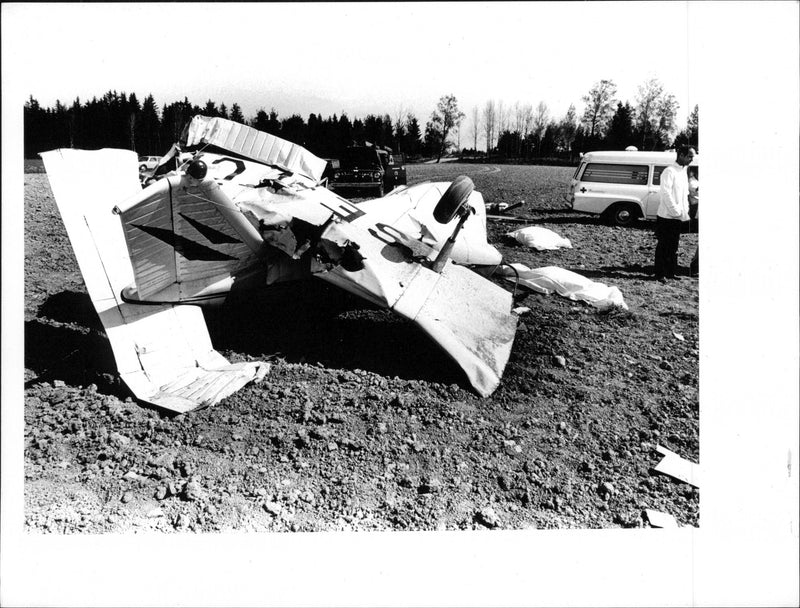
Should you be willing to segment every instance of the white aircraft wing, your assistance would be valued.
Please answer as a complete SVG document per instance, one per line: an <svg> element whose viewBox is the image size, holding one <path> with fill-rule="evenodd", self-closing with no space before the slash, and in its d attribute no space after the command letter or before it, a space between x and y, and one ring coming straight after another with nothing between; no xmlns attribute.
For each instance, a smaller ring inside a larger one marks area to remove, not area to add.
<svg viewBox="0 0 800 608"><path fill-rule="evenodd" d="M137 172L138 161L135 152L110 149L89 152L62 148L42 154L49 180L90 296L111 344L120 376L138 399L177 412L185 412L202 405L213 405L249 382L264 377L269 366L259 362L231 364L212 347L201 310L197 306L164 304L140 305L123 302L120 293L135 279L120 219L111 211L117 202L141 193Z"/></svg>
<svg viewBox="0 0 800 608"><path fill-rule="evenodd" d="M375 221L391 226L433 247L438 251L452 233L459 219L455 216L448 224L441 224L434 219L433 213L437 203L450 185L450 182L427 182L404 188L399 188L383 197L357 204ZM502 261L502 256L498 250L487 242L486 215L485 204L481 192L473 191L467 203L475 210L474 216L467 221L459 234L450 256L459 263L470 265L497 266Z"/></svg>

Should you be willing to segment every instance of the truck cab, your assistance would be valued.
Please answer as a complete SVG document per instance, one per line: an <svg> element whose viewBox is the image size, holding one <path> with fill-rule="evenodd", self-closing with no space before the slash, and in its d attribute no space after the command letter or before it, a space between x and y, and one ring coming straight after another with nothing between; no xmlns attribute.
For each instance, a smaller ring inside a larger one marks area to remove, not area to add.
<svg viewBox="0 0 800 608"><path fill-rule="evenodd" d="M329 181L329 187L335 191L354 190L367 190L379 197L399 186L407 184L407 176L402 154L394 154L390 148L368 145L363 146L351 146L345 149L343 156L339 161L339 167L333 171L332 177Z"/></svg>

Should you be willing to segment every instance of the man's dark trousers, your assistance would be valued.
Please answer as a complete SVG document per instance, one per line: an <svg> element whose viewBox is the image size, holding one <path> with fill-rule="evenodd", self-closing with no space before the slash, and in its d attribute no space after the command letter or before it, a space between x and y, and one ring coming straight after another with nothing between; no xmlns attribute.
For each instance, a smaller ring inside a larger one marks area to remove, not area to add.
<svg viewBox="0 0 800 608"><path fill-rule="evenodd" d="M655 233L657 240L657 244L655 254L655 274L656 278L666 277L667 278L674 278L677 270L677 254L680 235L683 228L683 222L678 219L670 219L659 217L656 218L656 226Z"/></svg>

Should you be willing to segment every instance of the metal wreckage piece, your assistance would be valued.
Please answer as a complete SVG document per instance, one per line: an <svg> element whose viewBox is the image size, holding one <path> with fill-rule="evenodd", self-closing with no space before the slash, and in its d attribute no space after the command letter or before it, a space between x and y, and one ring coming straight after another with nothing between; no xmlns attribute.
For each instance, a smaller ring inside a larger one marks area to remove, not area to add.
<svg viewBox="0 0 800 608"><path fill-rule="evenodd" d="M497 267L502 255L486 241L486 214L483 199L466 176L449 183L428 183L399 188L379 199L353 204L326 188L322 176L326 162L297 145L226 119L196 116L154 172L154 180L143 188L139 181L136 155L133 151L59 149L42 154L50 183L90 295L110 341L120 375L138 399L179 413L218 402L247 383L263 378L270 366L259 361L233 365L213 349L199 304L221 301L232 289L247 289L310 276L319 278L415 322L461 367L477 393L487 397L497 388L517 330L511 294L466 266Z"/></svg>

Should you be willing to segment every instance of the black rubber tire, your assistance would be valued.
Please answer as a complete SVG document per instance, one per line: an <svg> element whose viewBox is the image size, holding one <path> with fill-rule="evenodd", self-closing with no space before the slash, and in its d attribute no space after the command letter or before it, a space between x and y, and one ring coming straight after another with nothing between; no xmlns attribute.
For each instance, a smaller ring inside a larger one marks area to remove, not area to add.
<svg viewBox="0 0 800 608"><path fill-rule="evenodd" d="M634 203L614 203L606 212L606 219L610 224L615 226L626 227L634 225L638 220L641 214L640 210Z"/></svg>
<svg viewBox="0 0 800 608"><path fill-rule="evenodd" d="M145 172L147 169L146 165L142 164L141 166L140 164L139 171L141 172Z"/></svg>
<svg viewBox="0 0 800 608"><path fill-rule="evenodd" d="M463 175L456 178L441 197L434 210L433 215L437 222L443 224L447 224L457 215L459 211L467 202L474 189L474 184L470 178Z"/></svg>

